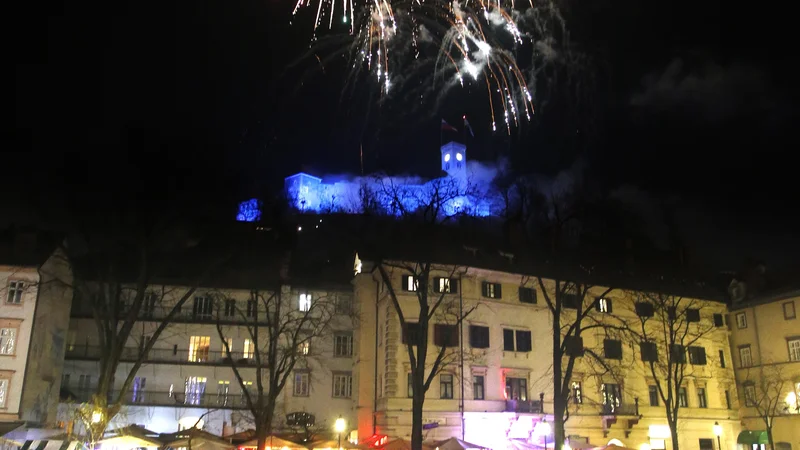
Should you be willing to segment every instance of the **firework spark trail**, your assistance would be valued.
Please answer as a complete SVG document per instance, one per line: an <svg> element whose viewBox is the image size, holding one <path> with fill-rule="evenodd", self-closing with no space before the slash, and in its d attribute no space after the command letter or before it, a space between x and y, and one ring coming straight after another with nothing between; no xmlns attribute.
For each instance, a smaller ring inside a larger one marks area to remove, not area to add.
<svg viewBox="0 0 800 450"><path fill-rule="evenodd" d="M432 43L439 46L437 61L433 73L428 74L435 85L437 79L447 80L448 73L463 88L468 83L481 81L486 85L492 128L496 131L496 106L501 106L507 131L520 125L521 114L529 121L534 113L533 100L524 75L517 64L514 52L528 38L520 30L515 19L521 15L514 12L515 0L355 0L342 0L340 14L335 8L336 0L315 0L317 8L313 30L312 42L316 40L317 29L327 17L328 28L332 29L334 15L341 14L341 21L347 25L353 38L351 49L351 72L355 74L362 70L372 74L379 84L382 94L388 93L389 89L408 78L413 67L427 67L427 64L416 65L405 60L410 40L412 61L432 56L423 45ZM398 34L398 20L401 16L406 21L405 38L392 39ZM301 7L312 6L312 0L297 0L292 15L297 14ZM434 88L429 92L437 96L443 95L444 90ZM399 78L395 78L389 69L398 70ZM468 74L472 80L464 81L464 73ZM445 88L450 89L451 84L447 81ZM445 65L439 65L439 57Z"/></svg>

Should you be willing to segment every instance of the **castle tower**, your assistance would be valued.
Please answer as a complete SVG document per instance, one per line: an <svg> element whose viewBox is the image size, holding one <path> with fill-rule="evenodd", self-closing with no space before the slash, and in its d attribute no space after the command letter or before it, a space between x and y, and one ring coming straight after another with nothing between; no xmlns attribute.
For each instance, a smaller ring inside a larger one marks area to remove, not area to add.
<svg viewBox="0 0 800 450"><path fill-rule="evenodd" d="M441 158L442 170L448 173L449 176L465 179L467 174L466 169L466 146L460 143L453 141L441 146Z"/></svg>

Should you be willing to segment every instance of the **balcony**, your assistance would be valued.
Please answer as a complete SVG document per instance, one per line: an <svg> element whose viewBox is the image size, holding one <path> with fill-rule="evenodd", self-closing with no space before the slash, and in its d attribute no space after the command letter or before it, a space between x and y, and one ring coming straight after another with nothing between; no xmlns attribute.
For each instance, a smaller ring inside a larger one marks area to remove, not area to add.
<svg viewBox="0 0 800 450"><path fill-rule="evenodd" d="M144 359L144 363L182 364L191 365L221 365L230 366L233 361L238 366L255 366L256 362L251 351L247 359L244 352L231 351L231 357L224 351L194 351L191 355L188 349L163 348L154 348L148 351ZM65 359L70 360L99 360L104 350L101 346L75 346L66 350ZM120 362L136 362L141 354L141 350L137 347L127 347L122 350Z"/></svg>
<svg viewBox="0 0 800 450"><path fill-rule="evenodd" d="M622 403L617 405L611 404L604 404L600 405L600 415L607 416L639 416L638 404L626 404Z"/></svg>
<svg viewBox="0 0 800 450"><path fill-rule="evenodd" d="M256 311L252 315L248 315L243 317L241 312L237 311L229 315L224 314L223 310L218 309L212 313L193 310L193 305L187 302L179 312L169 320L173 322L184 323L209 323L216 324L217 322L228 325L241 324L254 324L267 325L269 317L266 311ZM172 307L167 307L157 306L150 308L143 306L139 313L138 319L142 321L160 321L166 318L172 311ZM92 318L92 311L85 306L80 305L72 310L71 316L74 318ZM123 309L118 314L120 321L128 314Z"/></svg>
<svg viewBox="0 0 800 450"><path fill-rule="evenodd" d="M162 406L190 408L248 409L245 394L232 394L192 393L186 394L182 392L165 392L145 390L140 390L136 392L130 391L124 397L122 403L126 405L155 406ZM61 397L70 401L81 403L88 401L95 389L75 389L71 387L62 387ZM115 399L119 395L119 391L113 391L109 399ZM253 401L257 399L257 394L253 393Z"/></svg>
<svg viewBox="0 0 800 450"><path fill-rule="evenodd" d="M505 412L525 413L532 414L541 414L543 410L542 406L542 402L538 400L506 400Z"/></svg>

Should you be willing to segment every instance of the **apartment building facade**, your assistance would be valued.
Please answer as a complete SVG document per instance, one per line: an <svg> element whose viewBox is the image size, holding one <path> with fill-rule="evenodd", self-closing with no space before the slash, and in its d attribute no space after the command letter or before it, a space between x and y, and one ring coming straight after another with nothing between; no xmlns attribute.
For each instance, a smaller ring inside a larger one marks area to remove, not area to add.
<svg viewBox="0 0 800 450"><path fill-rule="evenodd" d="M746 284L735 280L730 287L733 300L729 317L731 332L731 346L734 358L731 362L735 367L741 409L740 413L744 430L740 443L762 443L766 438L766 416L772 423L772 435L777 450L800 449L800 320L797 313L800 308L800 289L778 289L768 293L750 296L745 295Z"/></svg>
<svg viewBox="0 0 800 450"><path fill-rule="evenodd" d="M45 426L55 423L58 403L58 391L70 310L72 293L70 282L72 277L69 263L58 247L58 242L54 237L23 230L9 230L0 235L0 421L24 421L27 426Z"/></svg>
<svg viewBox="0 0 800 450"><path fill-rule="evenodd" d="M448 278L449 294L463 311L472 310L456 332L460 355L436 377L427 393L423 416L426 439L442 439L455 436L488 448L507 449L517 444L557 448L545 424L552 421L553 404L552 373L552 318L536 278L512 268L501 270L479 269L477 263L454 272L452 266L442 266L432 272L436 283ZM574 373L566 432L572 442L587 442L593 445L615 443L630 447L671 448L669 429L661 400L652 395L654 383L645 368L638 345L612 339L605 333L585 333L583 345L601 355L609 365L617 368L615 375L599 373L581 357ZM361 314L358 373L361 380L374 380L358 385L359 436L382 435L409 437L411 430L410 365L404 341L410 338L400 326L396 310L374 265L366 259L358 263L353 292ZM718 354L730 361L728 333L721 320L726 311L725 303L695 299L700 311L698 325L712 329L693 345L703 356L693 358L691 376L687 377L681 390L680 437L683 448L734 448L739 430L736 388L732 366L717 358ZM610 290L594 318L635 316L635 304L641 297L628 289ZM414 322L420 309L408 273L395 269L390 276L407 322ZM444 323L431 326L429 339L433 352L443 345L442 336L454 330L438 330ZM598 285L589 295L601 295L607 289ZM721 426L722 434L717 442L714 424ZM544 280L545 286L550 286L553 280Z"/></svg>
<svg viewBox="0 0 800 450"><path fill-rule="evenodd" d="M157 432L166 433L196 426L216 434L228 434L254 428L243 387L249 390L253 400L257 401L257 353L261 348L263 368L267 334L275 316L267 311L263 298L273 296L274 292L262 292L257 296L249 289L201 288L194 292L172 319L145 356L131 387L123 399L125 406L112 423L113 427L137 424ZM352 295L347 289L283 285L280 292L281 304L292 317L302 316L317 302L327 302L335 309L326 324L329 328L303 340L296 350L300 356L278 400L275 415L275 430L287 430L291 424L288 416L294 413L306 413L314 417L313 429L328 429L340 415L350 423L355 423L356 379L353 372L354 358L358 350L353 338ZM59 413L61 422L74 422L73 407L86 400L96 389L101 351L91 311L77 299L70 323L62 384L62 403ZM133 332L124 350L114 380L115 388L119 388L141 355L154 330L172 310L177 300L185 294L187 286L153 286L149 289ZM238 379L232 366L237 368L245 387ZM262 381L266 382L267 371L262 372Z"/></svg>

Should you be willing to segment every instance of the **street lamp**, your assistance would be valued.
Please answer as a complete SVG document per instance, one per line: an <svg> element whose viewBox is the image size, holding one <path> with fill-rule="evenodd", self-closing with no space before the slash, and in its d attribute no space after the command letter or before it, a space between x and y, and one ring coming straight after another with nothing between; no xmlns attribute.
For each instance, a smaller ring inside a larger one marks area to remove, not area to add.
<svg viewBox="0 0 800 450"><path fill-rule="evenodd" d="M722 432L722 427L719 423L715 421L713 428L713 431L717 438L718 444L718 450L722 450L721 443L721 439L720 439Z"/></svg>
<svg viewBox="0 0 800 450"><path fill-rule="evenodd" d="M539 425L541 433L544 435L545 446L545 450L547 450L547 437L550 433L551 429L550 425L545 421L547 420L543 418Z"/></svg>
<svg viewBox="0 0 800 450"><path fill-rule="evenodd" d="M336 419L334 428L335 430L338 434L338 448L341 449L341 434L345 431L346 425L345 418L344 420L341 416L337 419Z"/></svg>
<svg viewBox="0 0 800 450"><path fill-rule="evenodd" d="M91 418L91 422L94 423L100 423L102 419L103 415L102 411L98 410L95 410L92 414Z"/></svg>

